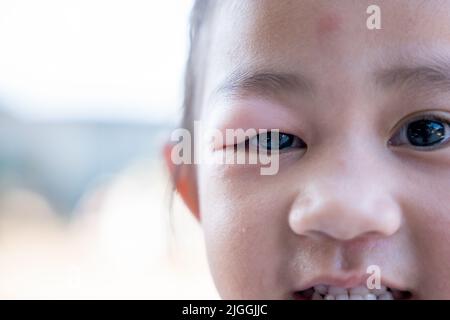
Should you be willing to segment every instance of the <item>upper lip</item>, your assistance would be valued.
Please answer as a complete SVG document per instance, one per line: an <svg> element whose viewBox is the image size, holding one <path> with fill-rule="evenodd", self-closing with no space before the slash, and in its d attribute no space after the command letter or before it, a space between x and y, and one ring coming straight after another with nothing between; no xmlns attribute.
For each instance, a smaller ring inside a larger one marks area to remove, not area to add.
<svg viewBox="0 0 450 320"><path fill-rule="evenodd" d="M295 289L295 291L301 291L306 290L320 284L324 285L340 287L345 288L351 288L359 286L367 286L367 280L370 275L366 273L362 274L361 273L351 274L350 273L338 275L324 274L313 278L300 284L298 288ZM412 293L412 291L404 285L394 281L390 278L385 277L381 275L381 284L392 289L402 291L408 291Z"/></svg>

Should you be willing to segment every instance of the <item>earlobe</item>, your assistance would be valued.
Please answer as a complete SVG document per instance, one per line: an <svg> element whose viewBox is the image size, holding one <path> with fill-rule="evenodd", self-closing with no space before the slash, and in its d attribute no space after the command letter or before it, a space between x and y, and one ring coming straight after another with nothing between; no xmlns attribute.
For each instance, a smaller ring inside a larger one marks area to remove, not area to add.
<svg viewBox="0 0 450 320"><path fill-rule="evenodd" d="M198 200L197 183L195 174L194 165L190 164L175 164L172 160L172 150L174 145L169 142L165 144L163 150L165 162L170 174L172 182L176 190L181 197L183 201L197 220L200 221L200 215L199 211Z"/></svg>

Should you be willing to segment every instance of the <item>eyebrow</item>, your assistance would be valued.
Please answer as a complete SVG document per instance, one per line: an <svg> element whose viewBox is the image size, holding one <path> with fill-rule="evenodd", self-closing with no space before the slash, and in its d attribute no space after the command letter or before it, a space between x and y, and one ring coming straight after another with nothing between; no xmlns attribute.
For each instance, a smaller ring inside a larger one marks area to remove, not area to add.
<svg viewBox="0 0 450 320"><path fill-rule="evenodd" d="M242 97L252 93L264 96L273 96L278 94L292 92L307 93L313 91L312 83L303 76L299 74L292 73L265 71L256 71L252 72L248 71L241 71L239 70L234 72L228 77L225 80L214 92L214 95L222 96L231 98Z"/></svg>
<svg viewBox="0 0 450 320"><path fill-rule="evenodd" d="M313 82L302 74L271 71L247 71L237 70L229 75L217 88L212 95L230 98L241 98L251 94L256 94L262 96L271 97L285 93L290 93L295 92L305 94L312 94L315 88ZM375 73L375 83L385 88L392 87L405 87L411 89L421 88L428 89L437 89L449 93L450 91L450 60L439 59L435 61L415 66L397 66L381 69Z"/></svg>
<svg viewBox="0 0 450 320"><path fill-rule="evenodd" d="M375 79L376 83L384 87L398 87L417 88L436 89L448 92L450 91L450 61L441 61L443 62L433 63L412 67L407 67L401 66L382 70L377 73Z"/></svg>

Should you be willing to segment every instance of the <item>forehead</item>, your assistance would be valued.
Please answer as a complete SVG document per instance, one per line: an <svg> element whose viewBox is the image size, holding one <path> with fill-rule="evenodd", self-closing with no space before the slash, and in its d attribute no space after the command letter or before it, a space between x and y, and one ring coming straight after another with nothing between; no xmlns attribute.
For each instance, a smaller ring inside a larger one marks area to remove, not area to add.
<svg viewBox="0 0 450 320"><path fill-rule="evenodd" d="M365 24L369 16L366 11L373 1L359 0L322 1L314 0L291 1L285 0L265 0L249 1L225 1L217 6L211 25L204 93L206 97L228 76L238 69L257 70L257 69L306 74L318 82L327 78L331 73L334 77L339 74L347 76L366 71L366 66L382 62L398 62L410 56L427 54L427 50L442 50L450 52L450 1L442 0L432 0L376 1L381 10L382 30L369 30Z"/></svg>

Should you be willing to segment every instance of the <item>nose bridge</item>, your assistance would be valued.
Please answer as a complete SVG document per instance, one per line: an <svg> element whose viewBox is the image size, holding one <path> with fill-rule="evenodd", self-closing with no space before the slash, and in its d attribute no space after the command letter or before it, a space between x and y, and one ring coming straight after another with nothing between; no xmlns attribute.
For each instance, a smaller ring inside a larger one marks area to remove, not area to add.
<svg viewBox="0 0 450 320"><path fill-rule="evenodd" d="M376 160L369 150L358 149L354 150L347 144L345 148L338 146L328 149L334 154L329 154L314 162L314 168L309 176L308 180L304 177L301 189L292 205L289 220L290 227L297 234L302 235L321 234L340 240L348 240L369 234L376 234L380 236L388 236L394 234L400 226L402 217L400 204L396 201L387 173L387 169L377 163L380 159Z"/></svg>

